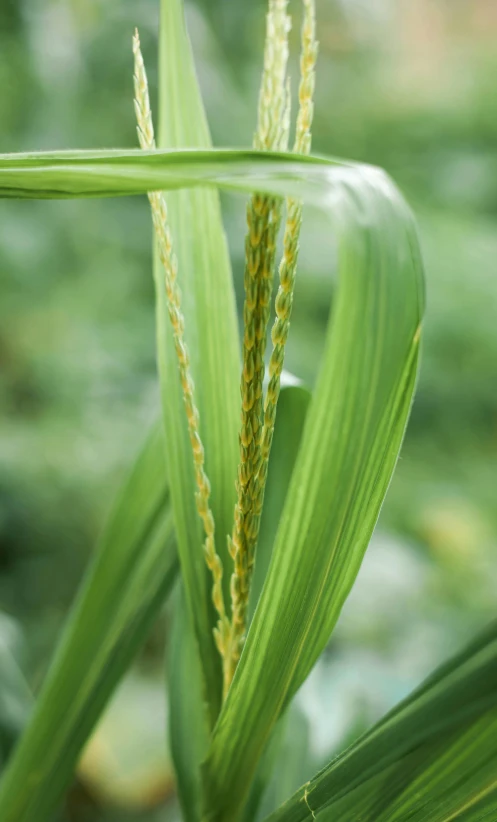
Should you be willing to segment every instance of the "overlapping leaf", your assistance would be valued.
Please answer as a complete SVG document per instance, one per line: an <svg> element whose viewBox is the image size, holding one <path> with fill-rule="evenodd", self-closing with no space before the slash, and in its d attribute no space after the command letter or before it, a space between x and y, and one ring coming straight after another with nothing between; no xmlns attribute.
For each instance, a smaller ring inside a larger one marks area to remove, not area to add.
<svg viewBox="0 0 497 822"><path fill-rule="evenodd" d="M340 283L315 392L307 416L302 442L278 531L267 578L255 612L239 667L215 729L205 769L206 819L231 822L240 814L258 763L277 718L314 663L327 640L357 572L372 531L398 455L414 389L423 303L422 270L415 227L409 210L388 178L377 169L318 158L301 159L293 156L230 151L180 151L168 153L96 152L0 157L0 195L5 196L116 196L154 189L220 185L246 191L255 189L305 197L327 209L338 239Z"/></svg>
<svg viewBox="0 0 497 822"><path fill-rule="evenodd" d="M116 504L85 582L75 604L31 719L14 753L0 785L0 819L4 822L42 822L53 819L54 809L71 780L81 750L116 685L129 665L173 583L177 570L173 523L168 497L161 429L156 425Z"/></svg>
<svg viewBox="0 0 497 822"><path fill-rule="evenodd" d="M184 599L181 595L176 606L169 659L170 737L184 819L188 822L201 819L203 794L200 776L200 766L207 751L209 738L203 711L201 676L198 654L189 624ZM262 522L256 561L256 571L252 588L253 602L256 603L261 591L269 563L274 539L299 447L307 409L310 401L310 392L304 387L287 386L282 388L278 409L278 420L271 453L266 494L266 505ZM245 810L245 819L252 819L271 776L272 766L279 755L281 733L277 733L262 759L251 790L249 805Z"/></svg>
<svg viewBox="0 0 497 822"><path fill-rule="evenodd" d="M0 769L4 764L5 757L14 745L24 726L32 708L33 697L18 662L17 655L17 642L11 644L9 635L10 619L0 611Z"/></svg>
<svg viewBox="0 0 497 822"><path fill-rule="evenodd" d="M154 266L157 301L157 342L168 462L174 475L172 492L183 579L176 605L168 669L170 711L169 729L179 797L185 822L200 820L201 804L200 764L206 751L210 731L220 709L221 684L219 655L213 644L214 617L210 593L212 584L202 552L202 537L195 505L195 487L192 457L174 346L167 309L163 270L156 250ZM206 471L211 483L211 504L216 527L216 548L226 570L223 578L225 599L229 603L230 559L227 554L226 535L230 532L235 500L235 480L238 455L239 381L239 350L233 284L217 191L196 188L168 194L167 202L174 246L178 255L186 338L190 352L203 442L206 450ZM162 0L159 39L159 146L165 148L193 147L209 148L212 144L195 73L193 57L184 23L181 0Z"/></svg>
<svg viewBox="0 0 497 822"><path fill-rule="evenodd" d="M185 321L185 335L190 355L198 409L200 413L200 432L206 455L206 472L211 484L211 505L216 527L216 548L226 570L223 579L226 598L228 602L230 576L226 538L231 529L235 500L235 482L238 456L239 390L240 361L236 312L230 263L217 191L197 188L168 194L167 201L174 248L177 255ZM209 722L212 727L219 710L221 695L221 676L220 659L213 640L215 616L211 602L212 583L202 551L203 538L196 509L193 463L175 351L167 309L163 270L156 253L154 267L157 301L157 345L168 469L171 480L171 494L186 602L198 644ZM211 140L197 81L190 45L184 24L181 0L164 0L161 4L159 77L159 146L166 148L210 148Z"/></svg>
<svg viewBox="0 0 497 822"><path fill-rule="evenodd" d="M277 407L277 420L272 445L262 518L257 547L255 568L250 591L249 616L252 617L264 585L270 563L275 537L301 442L305 420L311 397L309 390L303 386L286 386L282 388Z"/></svg>
<svg viewBox="0 0 497 822"><path fill-rule="evenodd" d="M336 819L347 822L360 819L369 822L448 822L455 819L469 822L495 819L497 810L497 624L493 624L479 639L435 673L418 689L345 752L302 788L277 811L268 818L266 822L331 822Z"/></svg>
<svg viewBox="0 0 497 822"><path fill-rule="evenodd" d="M178 794L184 822L197 822L201 819L202 799L202 791L200 767L208 747L209 731L203 696L202 675L198 650L186 605L182 583L176 596L167 667L168 676L169 710L169 732L171 751L176 773Z"/></svg>
<svg viewBox="0 0 497 822"><path fill-rule="evenodd" d="M257 818L257 822L264 819L290 797L297 789L301 785L313 775L317 766L317 758L313 749L310 722L300 706L294 702L290 707L287 714L284 718L284 734L275 766L261 804Z"/></svg>
<svg viewBox="0 0 497 822"><path fill-rule="evenodd" d="M340 287L316 388L307 416L302 442L275 542L270 568L235 678L214 733L205 769L208 818L220 822L236 818L251 770L255 767L274 722L305 678L327 642L362 561L399 453L415 384L422 307L421 270L414 232L406 220L397 223L402 212L398 203L377 197L377 190L363 189L362 213L354 214L350 201L341 203L339 246Z"/></svg>

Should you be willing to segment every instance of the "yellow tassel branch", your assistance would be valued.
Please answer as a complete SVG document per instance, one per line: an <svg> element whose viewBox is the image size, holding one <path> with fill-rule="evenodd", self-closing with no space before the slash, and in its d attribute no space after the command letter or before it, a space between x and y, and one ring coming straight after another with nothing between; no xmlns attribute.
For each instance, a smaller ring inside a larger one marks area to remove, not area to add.
<svg viewBox="0 0 497 822"><path fill-rule="evenodd" d="M280 382L284 361L285 346L288 337L293 301L293 295L299 248L299 238L302 219L302 202L288 197L283 256L279 268L279 287L275 302L276 317L271 334L273 347L269 365L269 380L265 403L262 445L262 463L260 471L260 482L264 488L274 428L277 403L280 391ZM313 114L313 100L315 81L315 67L318 47L316 41L314 0L304 0L304 17L302 30L301 77L299 91L299 104L294 151L301 154L309 154L311 146L311 130Z"/></svg>
<svg viewBox="0 0 497 822"><path fill-rule="evenodd" d="M279 287L275 304L276 316L271 336L273 347L269 364L269 381L265 401L263 396L264 366L278 232L281 220L281 200L257 194L251 198L247 210L246 258L244 276L245 297L244 308L243 363L241 381L241 401L240 456L233 532L227 543L234 567L230 585L232 620L228 619L222 591L222 563L215 549L213 516L210 507L210 487L204 466L204 451L199 432L199 414L196 405L188 351L184 337L184 321L177 278L177 260L173 250L165 200L161 192L150 192L149 198L160 257L164 270L168 312L172 327L195 470L197 508L205 533L204 554L213 579L212 596L218 619L214 634L223 662L223 693L227 695L245 640L246 618L278 398L291 315L302 215L302 203L288 197L282 259L279 268ZM264 68L259 98L257 131L254 136L254 148L261 150L287 150L290 122L290 89L287 77L289 17L287 13L288 0L269 0L264 57ZM314 0L303 0L304 12L298 111L294 152L305 154L310 152L316 53ZM154 149L155 143L146 76L138 35L135 31L133 46L135 61L135 106L141 149Z"/></svg>
<svg viewBox="0 0 497 822"><path fill-rule="evenodd" d="M230 547L235 560L235 573L232 579L232 596L233 618L231 640L231 662L227 659L224 688L227 693L243 644L251 579L259 530L284 359L284 352L289 330L298 253L298 246L302 215L302 204L297 200L288 198L283 257L279 267L279 287L275 303L276 317L272 332L273 347L269 367L269 380L261 429L262 382L264 374L264 355L269 311L267 301L272 289L272 274L277 236L280 220L280 206L277 201L254 197L248 211L247 265L245 275L246 300L245 304L244 369L242 380L242 401L241 458L238 482L238 500L235 512L235 527ZM299 90L299 108L294 151L305 154L310 152L313 108L314 74L317 51L314 0L304 0L304 18L302 31L301 78ZM283 90L284 73L276 82L266 59L259 108L259 128L254 144L258 148L287 148L289 127L289 90L285 105ZM287 53L286 36L275 25L271 12L276 13L275 5L268 15L266 58L278 51L277 44L285 39L285 67ZM279 108L271 97L276 88L279 94ZM285 3L279 3L279 13L286 16ZM280 122L271 122L271 111L275 112ZM255 286L258 273L260 283L258 293ZM267 208L270 216L261 210ZM255 303L258 294L259 306Z"/></svg>
<svg viewBox="0 0 497 822"><path fill-rule="evenodd" d="M204 552L207 565L213 576L212 598L218 617L218 625L214 632L217 646L222 657L225 652L229 630L229 622L226 612L222 587L223 570L221 561L215 549L214 533L215 529L214 520L209 502L210 494L210 484L204 469L204 451L199 432L199 414L195 401L193 380L191 374L189 353L184 337L184 319L181 307L181 296L177 281L177 259L173 251L165 199L160 192L151 192L148 196L150 202L153 222L158 245L160 259L164 270L168 313L171 324L188 426L188 431L193 455L196 485L196 504L205 534ZM142 149L155 149L155 142L146 74L137 30L133 38L135 103L139 142Z"/></svg>
<svg viewBox="0 0 497 822"><path fill-rule="evenodd" d="M233 536L227 543L235 565L231 583L232 619L231 632L224 677L224 694L228 690L239 658L244 639L247 610L255 549L259 527L258 503L260 492L257 480L261 463L261 447L263 423L263 400L264 360L269 320L277 237L280 223L280 203L273 198L254 194L247 208L246 262L244 276L245 298L244 315L243 363L241 383L242 412L240 435L240 459L237 482L237 500L235 508ZM258 126L254 139L254 147L261 150L286 148L288 136L289 110L289 90L285 80L288 57L288 35L290 20L286 12L287 0L270 0L267 24L263 74L259 99Z"/></svg>

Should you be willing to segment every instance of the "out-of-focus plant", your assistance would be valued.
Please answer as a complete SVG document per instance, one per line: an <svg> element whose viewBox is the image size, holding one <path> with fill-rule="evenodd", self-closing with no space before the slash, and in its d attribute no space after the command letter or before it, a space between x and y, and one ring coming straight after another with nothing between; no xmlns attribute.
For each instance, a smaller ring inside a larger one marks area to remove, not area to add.
<svg viewBox="0 0 497 822"><path fill-rule="evenodd" d="M83 745L176 578L178 583L169 669L171 741L184 819L220 822L254 819L270 772L284 767L279 742L288 706L327 643L364 556L399 453L415 387L423 310L423 273L415 225L409 209L387 176L375 168L310 156L316 47L314 0L303 1L301 72L294 152L287 153L290 127L290 94L287 71L289 17L286 0L270 0L258 122L252 151L212 150L179 0L161 1L159 122L157 150L139 39L135 33L135 104L141 150L23 154L0 156L0 196L13 198L98 197L148 193L156 236L157 353L162 397L162 423L152 431L112 514L29 723L11 759L0 788L0 818L6 822L47 821L68 784ZM318 819L437 820L493 818L497 810L497 628L492 628L438 672L271 815L275 822ZM340 280L314 392L280 385L291 314L303 201L322 207L337 237ZM232 280L216 187L251 193L247 214L244 323L241 364ZM264 364L279 227L285 221L267 389ZM295 736L293 754L304 756L305 737Z"/></svg>

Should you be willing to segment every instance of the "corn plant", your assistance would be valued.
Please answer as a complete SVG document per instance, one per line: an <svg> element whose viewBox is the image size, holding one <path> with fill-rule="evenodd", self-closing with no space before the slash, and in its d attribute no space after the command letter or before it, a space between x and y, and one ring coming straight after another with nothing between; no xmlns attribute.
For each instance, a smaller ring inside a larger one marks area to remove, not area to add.
<svg viewBox="0 0 497 822"><path fill-rule="evenodd" d="M153 619L176 583L168 665L171 743L182 813L186 822L254 820L270 771L281 755L281 729L293 698L327 644L367 548L398 457L415 388L423 311L423 270L413 215L389 178L377 168L310 155L317 41L314 0L303 0L301 70L293 151L287 151L292 130L287 62L290 21L287 0L269 0L263 75L252 150L213 150L179 0L162 0L159 45L159 100L157 145L138 33L133 38L135 111L140 149L1 155L0 193L3 198L62 198L148 195L155 234L157 356L163 415L151 432L115 504L26 729L11 758L0 787L1 822L43 822L50 819L71 778L80 753L111 694L137 652ZM497 819L497 628L491 627L266 818L272 822L353 821L400 822ZM337 239L339 280L315 389L282 386L285 346L289 332L304 201L322 208ZM221 220L218 187L248 194L243 329L239 335L229 257ZM278 232L283 229L283 253L278 266ZM271 334L271 299L277 281Z"/></svg>

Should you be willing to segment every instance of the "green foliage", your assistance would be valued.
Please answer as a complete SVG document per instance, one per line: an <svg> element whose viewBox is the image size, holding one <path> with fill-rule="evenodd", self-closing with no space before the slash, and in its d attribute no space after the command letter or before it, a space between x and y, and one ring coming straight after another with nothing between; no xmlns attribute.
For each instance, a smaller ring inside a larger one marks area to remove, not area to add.
<svg viewBox="0 0 497 822"><path fill-rule="evenodd" d="M412 694L298 792L276 812L268 818L268 822L307 822L313 818L326 822L337 817L347 822L360 818L391 822L404 819L415 820L481 819L483 814L493 818L497 800L495 773L497 758L497 625L494 624L466 649L435 672Z"/></svg>
<svg viewBox="0 0 497 822"><path fill-rule="evenodd" d="M63 792L69 785L80 753L107 701L137 652L172 585L177 573L177 564L173 525L162 450L162 431L155 427L116 503L85 581L74 606L29 724L3 777L0 788L1 818L7 821L49 819Z"/></svg>
<svg viewBox="0 0 497 822"><path fill-rule="evenodd" d="M177 574L176 545L182 574L176 597L168 670L171 740L183 813L187 822L250 822L256 817L259 801L283 745L291 700L326 646L358 572L398 458L416 382L424 302L423 273L416 228L410 211L392 181L378 169L321 157L212 149L179 0L162 3L160 77L160 151L51 152L0 156L0 196L6 199L116 197L165 190L184 300L185 333L190 351L216 529L216 548L223 561L226 594L231 560L224 541L232 526L237 458L239 357L233 284L216 189L297 197L323 211L326 229L337 237L339 280L312 397L302 388L284 389L278 409L252 594L248 635L231 687L223 704L220 661L212 636L217 617L210 601L211 581L202 552L202 536L195 504L195 478L161 268L156 259L157 350L164 425L153 431L115 507L26 730L10 762L0 788L0 818L6 822L49 821L68 783L82 748L106 702L144 638ZM425 820L474 819L495 813L496 640L494 628L453 659L268 818L277 822L318 819ZM281 774L298 772L287 753L281 756ZM304 759L308 740L302 732L294 745Z"/></svg>
<svg viewBox="0 0 497 822"><path fill-rule="evenodd" d="M226 535L229 531L235 499L234 480L236 475L239 404L238 386L239 362L237 320L229 256L221 218L219 199L217 191L196 188L168 195L169 220L179 267L187 341L200 419L200 432L206 456L206 472L211 485L211 505L216 527L216 549L226 569L228 565ZM185 595L201 658L210 728L214 724L219 708L221 671L213 640L215 614L211 602L211 580L199 544L202 540L195 503L196 486L181 386L167 308L162 266L156 255L154 272L157 300L157 350L168 463L173 467L175 481L172 486L172 500ZM184 26L182 4L175 0L161 4L159 115L159 146L170 149L211 147L210 136L196 80L190 46ZM224 573L225 592L228 593L229 573Z"/></svg>
<svg viewBox="0 0 497 822"><path fill-rule="evenodd" d="M87 197L88 176L83 173L91 170L91 190L106 195L185 184L218 182L246 190L254 184L249 176L239 174L244 163L255 172L264 167L265 178L288 186L288 167L300 195L312 194L314 178L320 203L327 186L333 186L336 195L331 204L340 238L340 261L343 277L321 368L321 375L308 413L303 440L276 539L270 568L235 679L215 730L205 769L209 805L217 819L230 818L239 811L274 721L308 673L327 640L360 565L397 458L414 387L422 305L421 267L416 235L409 211L386 178L377 172L324 160L289 160L283 155L205 151L145 154L108 152L26 156L0 159L0 190L12 197L14 190L26 197L35 190L54 197L57 189ZM367 216L357 226L358 208ZM330 509L329 492L336 500Z"/></svg>

